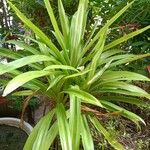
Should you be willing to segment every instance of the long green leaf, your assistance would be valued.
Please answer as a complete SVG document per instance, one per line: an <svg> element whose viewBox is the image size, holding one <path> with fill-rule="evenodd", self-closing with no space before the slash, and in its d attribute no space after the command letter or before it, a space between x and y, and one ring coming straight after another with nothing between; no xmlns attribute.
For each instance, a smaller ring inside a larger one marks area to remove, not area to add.
<svg viewBox="0 0 150 150"><path fill-rule="evenodd" d="M91 133L90 134L90 129L85 115L84 114L81 118L81 133L82 141L84 149L85 150L94 150L94 145Z"/></svg>
<svg viewBox="0 0 150 150"><path fill-rule="evenodd" d="M44 143L44 150L49 150L50 146L53 144L54 140L56 137L58 133L58 125L56 120L55 123L52 125L47 133L47 136Z"/></svg>
<svg viewBox="0 0 150 150"><path fill-rule="evenodd" d="M103 107L98 99L96 98L92 95L84 91L79 89L76 87L72 87L62 92L66 93L71 94L81 99L82 102L91 104L101 107Z"/></svg>
<svg viewBox="0 0 150 150"><path fill-rule="evenodd" d="M14 77L14 74L15 76L20 74L21 72L17 70L12 70L14 71L10 71L10 76L13 77ZM5 69L5 64L0 63L0 67L1 69Z"/></svg>
<svg viewBox="0 0 150 150"><path fill-rule="evenodd" d="M150 29L150 25L148 26L146 26L146 27L133 32L126 35L116 40L105 46L105 50L109 49L123 42L127 41L127 40L132 38L137 35L140 34L145 31L149 29Z"/></svg>
<svg viewBox="0 0 150 150"><path fill-rule="evenodd" d="M150 96L147 92L140 88L134 85L133 85L123 82L115 81L117 82L113 82L101 84L101 88L102 87L101 89L116 89L117 90L118 89L122 89L128 91L132 93L136 93L138 95L136 96L150 97Z"/></svg>
<svg viewBox="0 0 150 150"><path fill-rule="evenodd" d="M55 109L52 110L45 116L39 129L35 140L33 146L32 150L33 149L39 150L43 149L46 150L45 147L45 141L47 138L48 131L52 120L53 116L55 112Z"/></svg>
<svg viewBox="0 0 150 150"><path fill-rule="evenodd" d="M4 48L0 48L0 56L12 59L16 59L14 60L25 57L25 56L29 56L28 55L27 51L25 54L24 51L19 51L15 52L9 49ZM35 64L30 64L30 66L36 69L41 69L41 65L39 64L33 65ZM30 53L29 55L31 55Z"/></svg>
<svg viewBox="0 0 150 150"><path fill-rule="evenodd" d="M33 145L38 133L39 129L41 126L43 122L43 117L34 128L28 138L24 146L23 150L32 150Z"/></svg>
<svg viewBox="0 0 150 150"><path fill-rule="evenodd" d="M61 79L64 78L65 75L61 75L54 77L54 79L52 79L48 88L47 91L54 87L57 83L58 84Z"/></svg>
<svg viewBox="0 0 150 150"><path fill-rule="evenodd" d="M117 150L125 150L125 149L115 138L115 137L110 134L102 125L99 120L95 117L90 117L90 119L93 124L100 133L102 133L107 140L111 145L113 147Z"/></svg>
<svg viewBox="0 0 150 150"><path fill-rule="evenodd" d="M68 19L65 13L64 6L63 8L62 0L58 0L58 7L60 20L61 22L61 27L66 41L68 39L69 31L69 24Z"/></svg>
<svg viewBox="0 0 150 150"><path fill-rule="evenodd" d="M65 79L68 79L77 77L82 76L88 73L90 70L87 70L77 73L72 74L65 77Z"/></svg>
<svg viewBox="0 0 150 150"><path fill-rule="evenodd" d="M49 1L50 0L44 0L45 5L47 9L47 11L51 20L51 22L55 31L60 33L60 31L55 17L54 14L53 10Z"/></svg>
<svg viewBox="0 0 150 150"><path fill-rule="evenodd" d="M109 82L113 80L130 80L137 81L135 80L140 81L150 81L150 79L147 77L137 73L126 71L108 71L104 72L104 73L101 77L101 79L107 82Z"/></svg>
<svg viewBox="0 0 150 150"><path fill-rule="evenodd" d="M49 51L48 46L47 48L46 44L39 42L38 41L39 48L42 54L47 55L48 56L50 52Z"/></svg>
<svg viewBox="0 0 150 150"><path fill-rule="evenodd" d="M112 111L117 111L122 112L119 114L129 119L134 122L138 125L140 125L138 123L139 121L143 123L144 124L145 124L144 120L142 118L135 114L123 108L112 103L107 101L103 101L101 100L103 105L104 105L107 110Z"/></svg>
<svg viewBox="0 0 150 150"><path fill-rule="evenodd" d="M48 56L44 55L30 55L32 56L23 57L25 58L18 59L5 65L4 64L4 69L3 67L1 68L0 66L0 75L5 74L3 73L9 72L13 70L24 66L29 64L38 62L43 61L55 61L55 60Z"/></svg>
<svg viewBox="0 0 150 150"><path fill-rule="evenodd" d="M59 132L61 143L61 145L63 150L71 150L72 148L72 144L70 132L69 127L68 120L67 122L66 112L64 106L61 104L57 104L56 108L57 116L58 124Z"/></svg>
<svg viewBox="0 0 150 150"><path fill-rule="evenodd" d="M105 59L117 54L121 53L125 53L126 52L120 49L111 49L106 51L101 54L101 58L99 59L104 60L105 60Z"/></svg>
<svg viewBox="0 0 150 150"><path fill-rule="evenodd" d="M112 67L123 64L132 62L133 61L137 61L135 60L141 59L146 57L150 57L150 53L146 53L148 54L134 55L132 57L132 55L128 57L124 57L124 59L121 59L117 61L112 63L111 66ZM111 60L113 58L112 56ZM127 53L126 55L128 55ZM115 57L115 56L114 55L114 57ZM108 61L108 60L107 59L107 61Z"/></svg>
<svg viewBox="0 0 150 150"><path fill-rule="evenodd" d="M47 134L49 127L50 124L53 116L54 114L54 110L53 110L50 112L40 120L38 124L36 125L31 133L28 138L25 145L23 150L33 150L31 149L42 150L39 148L43 148L41 146L42 142Z"/></svg>
<svg viewBox="0 0 150 150"><path fill-rule="evenodd" d="M108 28L106 28L102 33L100 37L100 39L96 45L94 50L96 51L92 52L96 54L94 55L91 63L90 66L91 71L90 72L88 78L91 79L94 75L98 65L99 59L102 53L106 39L107 31ZM91 55L90 53L89 55Z"/></svg>
<svg viewBox="0 0 150 150"><path fill-rule="evenodd" d="M32 95L34 92L31 90L25 90L21 91L18 91L13 93L12 96L25 96Z"/></svg>
<svg viewBox="0 0 150 150"><path fill-rule="evenodd" d="M112 61L109 62L101 69L92 77L93 78L88 81L88 85L89 85L93 83L98 80L105 71L106 70L107 70L110 65Z"/></svg>
<svg viewBox="0 0 150 150"><path fill-rule="evenodd" d="M80 127L81 121L80 117L81 119L81 103L80 99L76 98L75 96L70 94L70 112L69 123L71 135L72 141L72 146L73 144L72 150L78 150L80 145L80 133L81 129Z"/></svg>
<svg viewBox="0 0 150 150"><path fill-rule="evenodd" d="M56 19L54 15L54 13L50 3L49 0L44 0L46 8L50 18L52 24L55 31L56 37L58 42L61 46L64 50L65 48L64 37L63 36L59 29Z"/></svg>
<svg viewBox="0 0 150 150"><path fill-rule="evenodd" d="M3 96L6 96L7 95L19 87L28 82L36 78L37 78L48 75L49 74L51 73L48 71L28 71L30 72L23 73L17 76L9 82L5 89L3 93Z"/></svg>
<svg viewBox="0 0 150 150"><path fill-rule="evenodd" d="M123 63L121 64L129 62L129 60L131 60L137 55L131 54L118 54L120 55L115 55L105 59L106 60L100 60L98 66L100 66L112 60L113 60L113 61L110 66L112 66L112 67L116 65L121 65L119 64Z"/></svg>
<svg viewBox="0 0 150 150"><path fill-rule="evenodd" d="M130 96L141 97L145 97L149 99L150 99L150 95L148 94L145 95L144 93L144 95L139 93L128 91L123 89L119 89L110 87L111 88L100 88L94 89L94 88L91 90L93 94L97 94L104 93L102 94L107 93L112 93L125 95Z"/></svg>
<svg viewBox="0 0 150 150"><path fill-rule="evenodd" d="M87 8L88 0L83 0L79 2L78 10L77 11L72 18L70 30L70 44L71 44L70 48L70 52L71 64L72 66L76 66L76 64L78 61L80 55L79 54L81 53L80 48L80 44L82 39L83 41L83 36L85 31L85 27L87 14Z"/></svg>
<svg viewBox="0 0 150 150"><path fill-rule="evenodd" d="M46 70L58 69L67 70L72 70L78 72L80 72L78 70L73 67L65 65L49 65L51 66L47 66L47 67L43 69Z"/></svg>
<svg viewBox="0 0 150 150"><path fill-rule="evenodd" d="M147 107L145 106L147 106L146 102L145 102L142 100L134 97L124 96L102 96L101 99L108 101L120 102L132 104L139 106Z"/></svg>

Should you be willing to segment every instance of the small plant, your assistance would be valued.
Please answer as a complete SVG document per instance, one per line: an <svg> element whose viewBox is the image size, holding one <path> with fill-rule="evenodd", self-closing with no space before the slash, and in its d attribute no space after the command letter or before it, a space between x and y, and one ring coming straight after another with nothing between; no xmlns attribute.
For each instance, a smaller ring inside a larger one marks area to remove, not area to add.
<svg viewBox="0 0 150 150"><path fill-rule="evenodd" d="M91 124L96 128L115 149L121 150L125 149L104 127L102 123L97 119L101 116L116 115L120 115L135 122L138 126L141 121L144 125L144 120L135 114L118 105L118 102L128 103L140 106L146 106L145 102L137 97L144 97L150 99L150 95L142 89L132 84L132 81L140 80L141 81L150 81L150 79L142 75L131 72L118 70L117 66L128 63L135 60L149 56L150 54L139 55L125 54L125 52L116 48L116 46L141 33L149 29L150 29L150 26L141 29L128 34L106 45L105 42L111 25L131 6L133 2L129 3L113 17L100 29L98 33L95 33L95 27L88 40L84 41L86 27L88 0L80 0L77 12L73 16L71 20L67 17L61 0L58 0L58 8L61 25L61 30L55 17L49 0L44 0L50 19L54 29L53 33L56 39L57 43L55 44L36 26L28 19L10 2L9 3L10 7L14 10L17 15L35 34L36 38L25 37L29 39L37 46L33 47L21 41L6 41L9 43L15 44L25 49L20 53L3 48L0 49L0 55L14 60L6 64L0 64L0 75L7 73L11 79L9 82L3 80L4 85L6 86L2 96L6 96L20 87L23 87L24 90L19 92L23 95L29 95L36 94L45 96L54 103L54 106L47 115L44 116L35 127L28 139L24 148L24 150L48 150L51 146L55 139L59 134L62 150L79 150L81 145L82 145L85 150L94 150L93 138L92 138L89 126ZM29 65L29 71L23 72L18 69Z"/></svg>

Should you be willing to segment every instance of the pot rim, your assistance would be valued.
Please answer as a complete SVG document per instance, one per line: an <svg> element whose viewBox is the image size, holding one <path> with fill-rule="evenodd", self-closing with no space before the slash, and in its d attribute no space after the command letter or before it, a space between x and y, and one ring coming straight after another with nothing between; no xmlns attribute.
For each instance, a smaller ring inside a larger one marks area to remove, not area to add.
<svg viewBox="0 0 150 150"><path fill-rule="evenodd" d="M0 125L6 125L13 126L19 128L21 127L19 127L20 123L21 120L17 118L9 117L1 117L0 120ZM29 135L32 131L33 127L28 123L24 121L23 123L23 127L22 130L23 130Z"/></svg>

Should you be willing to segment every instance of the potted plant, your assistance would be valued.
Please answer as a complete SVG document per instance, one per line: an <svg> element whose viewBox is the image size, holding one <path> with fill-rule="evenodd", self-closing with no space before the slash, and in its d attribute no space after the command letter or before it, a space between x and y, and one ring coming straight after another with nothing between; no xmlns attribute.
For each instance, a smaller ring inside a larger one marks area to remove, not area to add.
<svg viewBox="0 0 150 150"><path fill-rule="evenodd" d="M25 49L20 53L19 53L2 48L0 50L0 56L8 57L14 61L4 64L0 64L0 75L7 73L12 78L6 85L3 96L10 94L20 87L23 87L24 90L19 92L22 94L29 95L44 95L48 100L53 102L53 106L49 112L43 117L35 127L29 137L23 150L29 150L33 149L38 150L48 150L58 135L60 137L61 147L64 150L79 150L81 145L86 150L94 150L93 139L90 130L91 123L107 140L115 149L121 150L125 149L105 128L100 120L100 115L106 115L117 114L131 120L139 126L139 121L144 124L144 120L139 116L125 109L117 103L121 102L145 107L146 103L139 98L144 97L150 99L150 95L142 89L134 85L132 81L140 80L141 81L150 81L150 79L142 75L132 72L119 70L117 66L142 58L150 56L150 53L141 55L126 54L123 50L116 48L116 46L141 33L149 29L150 29L150 26L138 30L128 34L110 43L106 44L106 40L109 35L110 26L131 6L133 2L129 3L113 17L97 32L94 28L87 40L84 39L85 35L86 27L88 0L80 0L77 12L73 15L71 20L67 17L61 0L58 0L58 8L61 26L61 29L55 17L49 0L44 0L52 24L54 29L53 33L57 42L54 44L50 38L46 36L43 32L28 19L10 2L8 3L25 25L31 29L35 34L36 38L25 37L32 41L37 46L35 47L31 46L22 41L8 41L6 42L18 45ZM25 72L17 70L27 65L30 67L30 70Z"/></svg>

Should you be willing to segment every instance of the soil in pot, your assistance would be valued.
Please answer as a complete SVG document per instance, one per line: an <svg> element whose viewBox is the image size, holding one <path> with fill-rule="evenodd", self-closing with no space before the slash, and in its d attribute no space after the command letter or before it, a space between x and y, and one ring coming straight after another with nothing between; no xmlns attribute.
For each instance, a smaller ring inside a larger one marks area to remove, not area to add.
<svg viewBox="0 0 150 150"><path fill-rule="evenodd" d="M16 127L5 125L0 125L0 150L22 150L27 139L28 135L22 130Z"/></svg>

